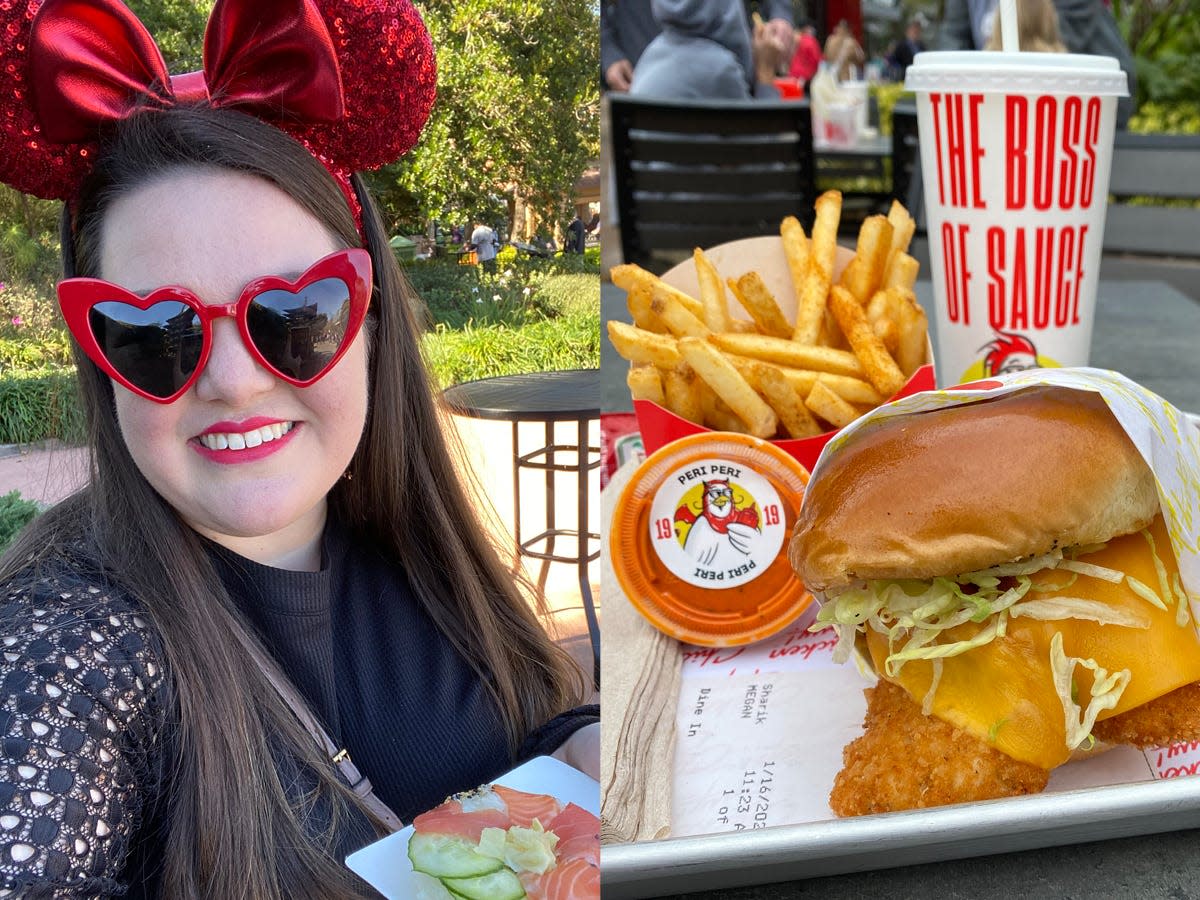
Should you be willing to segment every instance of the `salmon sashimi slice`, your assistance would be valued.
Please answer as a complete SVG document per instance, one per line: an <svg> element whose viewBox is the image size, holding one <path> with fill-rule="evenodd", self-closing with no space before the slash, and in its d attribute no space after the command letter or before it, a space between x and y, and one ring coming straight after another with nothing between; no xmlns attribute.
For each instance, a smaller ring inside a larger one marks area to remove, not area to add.
<svg viewBox="0 0 1200 900"><path fill-rule="evenodd" d="M537 886L541 893L528 895L543 900L600 900L600 868L580 859L574 859L561 863L541 877L541 883Z"/></svg>
<svg viewBox="0 0 1200 900"><path fill-rule="evenodd" d="M545 828L559 837L555 850L556 856L560 863L573 859L581 859L597 867L600 863L599 820L594 814L572 803L568 804Z"/></svg>
<svg viewBox="0 0 1200 900"><path fill-rule="evenodd" d="M552 796L522 792L494 784L493 791L504 800L512 825L529 828L535 818L539 820L545 830L551 830L548 823L557 816L562 808L560 802Z"/></svg>
<svg viewBox="0 0 1200 900"><path fill-rule="evenodd" d="M462 837L474 843L478 843L484 829L491 827L507 829L512 823L506 813L497 809L483 809L472 812L463 811L461 803L456 800L450 800L414 819L413 824L414 831L421 833L454 835Z"/></svg>

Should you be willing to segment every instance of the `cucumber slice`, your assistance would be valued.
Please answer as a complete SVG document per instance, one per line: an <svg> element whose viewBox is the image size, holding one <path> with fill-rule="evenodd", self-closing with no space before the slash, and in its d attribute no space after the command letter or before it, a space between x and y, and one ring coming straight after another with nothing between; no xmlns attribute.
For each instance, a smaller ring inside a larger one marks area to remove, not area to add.
<svg viewBox="0 0 1200 900"><path fill-rule="evenodd" d="M475 852L475 845L463 838L449 835L415 833L409 838L408 855L415 870L437 877L466 878L485 875L501 868L502 862L494 858L483 856Z"/></svg>
<svg viewBox="0 0 1200 900"><path fill-rule="evenodd" d="M472 878L446 878L442 881L453 893L469 900L518 900L527 896L517 875L505 867L491 873Z"/></svg>

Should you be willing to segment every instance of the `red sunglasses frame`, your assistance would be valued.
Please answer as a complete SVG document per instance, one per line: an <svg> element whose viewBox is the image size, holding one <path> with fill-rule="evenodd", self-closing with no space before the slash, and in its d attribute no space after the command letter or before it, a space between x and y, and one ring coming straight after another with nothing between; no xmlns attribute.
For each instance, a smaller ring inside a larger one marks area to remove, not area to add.
<svg viewBox="0 0 1200 900"><path fill-rule="evenodd" d="M62 280L57 286L60 309L71 332L89 358L112 379L139 396L163 404L172 403L189 390L203 372L212 350L212 322L228 316L236 320L244 344L256 361L275 376L297 387L308 387L330 372L349 347L361 328L369 307L372 289L372 264L368 250L350 247L321 258L293 281L274 275L260 276L245 285L236 301L225 304L207 304L187 288L174 285L160 287L143 296L100 279L81 277ZM196 312L202 326L203 344L198 364L183 386L169 397L159 397L136 386L113 367L101 349L91 328L89 313L97 303L112 301L124 303L144 311L162 301L182 302ZM303 381L294 379L281 372L264 357L255 344L249 332L247 315L251 302L266 291L279 290L294 294L311 284L329 278L338 278L348 286L350 298L350 319L339 347L328 363L315 377Z"/></svg>

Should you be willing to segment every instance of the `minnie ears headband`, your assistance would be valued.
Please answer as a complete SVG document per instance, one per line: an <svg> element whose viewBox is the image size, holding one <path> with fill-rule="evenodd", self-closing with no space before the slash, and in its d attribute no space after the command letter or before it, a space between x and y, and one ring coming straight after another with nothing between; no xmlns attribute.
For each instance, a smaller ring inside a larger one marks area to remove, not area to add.
<svg viewBox="0 0 1200 900"><path fill-rule="evenodd" d="M345 194L361 228L361 210L349 182L350 173L390 163L412 148L429 114L435 94L435 60L427 29L409 0L216 0L205 34L202 71L171 76L159 50L141 22L119 0L0 0L0 182L43 198L71 200L92 165L101 132L139 107L166 108L178 103L199 102L249 113L295 137L329 170Z"/></svg>

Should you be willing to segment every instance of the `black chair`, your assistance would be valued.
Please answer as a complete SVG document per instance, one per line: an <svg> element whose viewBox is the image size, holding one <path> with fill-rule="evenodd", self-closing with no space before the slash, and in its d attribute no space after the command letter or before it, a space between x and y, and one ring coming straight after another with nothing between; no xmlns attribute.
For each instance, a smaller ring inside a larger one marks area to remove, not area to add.
<svg viewBox="0 0 1200 900"><path fill-rule="evenodd" d="M908 102L899 102L894 106L892 114L892 198L902 203L917 220L919 229L923 232L925 227L923 205L917 117L915 104Z"/></svg>
<svg viewBox="0 0 1200 900"><path fill-rule="evenodd" d="M699 248L745 237L777 233L781 218L794 214L807 229L812 225L815 194L811 118L807 102L688 103L647 100L609 94L612 149L623 260L659 273Z"/></svg>
<svg viewBox="0 0 1200 900"><path fill-rule="evenodd" d="M913 217L916 223L914 238L909 252L921 263L923 273L929 273L929 260L927 236L927 224L923 200L923 190L916 107L913 101L900 101L892 109L892 198L902 203Z"/></svg>

